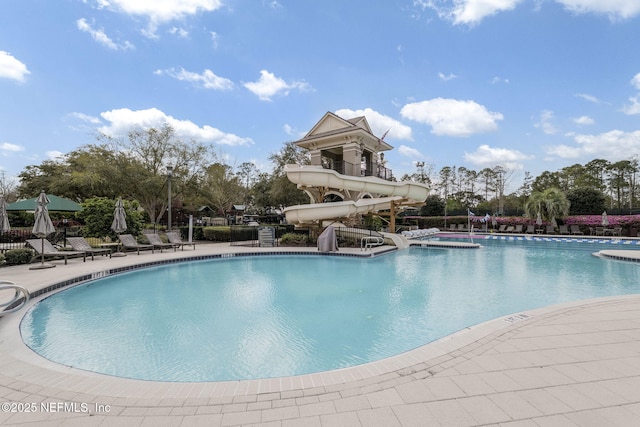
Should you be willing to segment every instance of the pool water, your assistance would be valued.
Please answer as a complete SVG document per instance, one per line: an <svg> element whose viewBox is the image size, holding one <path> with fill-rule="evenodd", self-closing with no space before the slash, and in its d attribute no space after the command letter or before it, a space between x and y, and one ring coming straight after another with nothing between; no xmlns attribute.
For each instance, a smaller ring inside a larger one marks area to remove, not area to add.
<svg viewBox="0 0 640 427"><path fill-rule="evenodd" d="M174 264L107 277L51 295L29 309L20 326L25 344L44 357L68 366L116 376L157 381L211 381L253 379L303 374L357 365L405 352L464 328L505 315L562 302L604 296L636 293L640 292L640 264L595 258L590 254L605 247L591 244L482 241L482 249L437 249L413 248L374 258L303 256L269 256L241 257Z"/></svg>

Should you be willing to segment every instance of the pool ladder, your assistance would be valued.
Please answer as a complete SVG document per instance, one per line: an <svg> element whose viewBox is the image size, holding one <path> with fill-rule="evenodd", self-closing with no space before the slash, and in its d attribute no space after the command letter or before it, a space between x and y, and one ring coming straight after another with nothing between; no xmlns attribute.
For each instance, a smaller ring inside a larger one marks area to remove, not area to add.
<svg viewBox="0 0 640 427"><path fill-rule="evenodd" d="M0 317L17 311L21 309L28 301L30 299L30 295L29 291L25 288L13 282L4 280L0 280L0 291L10 290L14 290L14 295L8 302L4 302L0 303ZM7 308L3 310L6 306Z"/></svg>
<svg viewBox="0 0 640 427"><path fill-rule="evenodd" d="M384 239L383 237L375 236L365 236L367 237L362 237L361 242L361 250L371 250L372 247L377 246L384 244Z"/></svg>

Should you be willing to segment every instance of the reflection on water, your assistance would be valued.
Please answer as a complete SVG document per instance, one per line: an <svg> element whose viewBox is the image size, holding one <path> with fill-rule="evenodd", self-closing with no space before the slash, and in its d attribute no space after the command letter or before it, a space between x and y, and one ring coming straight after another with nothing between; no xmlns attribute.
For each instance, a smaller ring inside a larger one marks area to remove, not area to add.
<svg viewBox="0 0 640 427"><path fill-rule="evenodd" d="M21 328L25 343L43 356L63 364L102 373L132 378L172 381L204 381L276 377L321 371L360 364L404 352L469 326L504 315L565 301L639 292L639 265L591 257L600 247L570 244L554 245L488 241L479 249L414 248L372 259L337 257L283 256L245 257L170 265L113 276L55 294L37 304L24 317Z"/></svg>

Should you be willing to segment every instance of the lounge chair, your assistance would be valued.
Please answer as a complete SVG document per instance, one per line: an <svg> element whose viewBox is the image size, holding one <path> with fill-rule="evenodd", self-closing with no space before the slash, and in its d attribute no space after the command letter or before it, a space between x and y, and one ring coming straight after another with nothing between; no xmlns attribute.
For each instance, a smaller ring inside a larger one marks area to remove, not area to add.
<svg viewBox="0 0 640 427"><path fill-rule="evenodd" d="M597 226L596 228L595 226L595 235L598 236L604 236L604 227Z"/></svg>
<svg viewBox="0 0 640 427"><path fill-rule="evenodd" d="M571 225L570 228L571 234L576 235L582 235L585 233L581 231L579 226L577 225Z"/></svg>
<svg viewBox="0 0 640 427"><path fill-rule="evenodd" d="M523 232L523 225L521 224L519 224L515 226L514 233L522 234Z"/></svg>
<svg viewBox="0 0 640 427"><path fill-rule="evenodd" d="M556 234L555 231L555 227L552 225L547 225L546 228L546 234Z"/></svg>
<svg viewBox="0 0 640 427"><path fill-rule="evenodd" d="M122 244L123 250L136 250L138 255L140 254L140 250L151 250L154 254L154 245L150 244L142 244L138 243L134 237L130 234L122 234L118 236Z"/></svg>
<svg viewBox="0 0 640 427"><path fill-rule="evenodd" d="M569 230L567 225L559 225L559 234L563 234L564 235L569 234Z"/></svg>
<svg viewBox="0 0 640 427"><path fill-rule="evenodd" d="M506 224L501 224L503 225L500 225L498 232L506 232L507 226Z"/></svg>
<svg viewBox="0 0 640 427"><path fill-rule="evenodd" d="M535 234L535 226L533 225L528 225L526 231L527 234Z"/></svg>
<svg viewBox="0 0 640 427"><path fill-rule="evenodd" d="M450 231L456 231L457 229L457 228L456 224L450 224Z"/></svg>
<svg viewBox="0 0 640 427"><path fill-rule="evenodd" d="M52 245L47 239L28 239L26 241L29 246L34 249L37 255L33 257L32 262L35 260L40 258L44 255L45 258L55 259L56 258L64 258L65 266L69 257L77 257L82 256L85 263L86 261L86 253L81 251L73 251L59 250Z"/></svg>
<svg viewBox="0 0 640 427"><path fill-rule="evenodd" d="M181 247L181 250L184 250L184 246L193 246L193 247L195 251L195 242L183 242L181 236L176 232L167 232L166 235L169 241L170 242L175 245Z"/></svg>
<svg viewBox="0 0 640 427"><path fill-rule="evenodd" d="M94 260L94 254L104 255L103 256L108 254L111 259L111 249L107 248L94 248L82 237L67 237L67 243L68 241L74 251L83 252L91 255L91 259Z"/></svg>
<svg viewBox="0 0 640 427"><path fill-rule="evenodd" d="M620 237L622 234L622 227L616 227L611 230L612 236L616 236Z"/></svg>
<svg viewBox="0 0 640 427"><path fill-rule="evenodd" d="M512 227L511 225L507 227L505 231L507 233L513 233L515 229L513 225Z"/></svg>
<svg viewBox="0 0 640 427"><path fill-rule="evenodd" d="M175 245L171 243L164 243L158 234L150 233L146 233L144 234L149 243L150 244L154 246L154 248L159 248L161 251L165 248L172 248L176 251L176 245Z"/></svg>
<svg viewBox="0 0 640 427"><path fill-rule="evenodd" d="M457 231L467 231L466 225L461 223L457 225L459 226L458 227Z"/></svg>

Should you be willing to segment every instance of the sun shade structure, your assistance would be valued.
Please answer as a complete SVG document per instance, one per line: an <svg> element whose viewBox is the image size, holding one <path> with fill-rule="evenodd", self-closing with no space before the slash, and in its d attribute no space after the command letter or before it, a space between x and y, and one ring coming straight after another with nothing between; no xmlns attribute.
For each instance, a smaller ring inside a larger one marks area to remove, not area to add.
<svg viewBox="0 0 640 427"><path fill-rule="evenodd" d="M69 199L53 195L45 195L49 201L48 208L49 211L59 211L74 212L82 210L81 205ZM35 211L38 203L37 200L40 196L37 198L23 200L12 203L7 206L7 211Z"/></svg>

